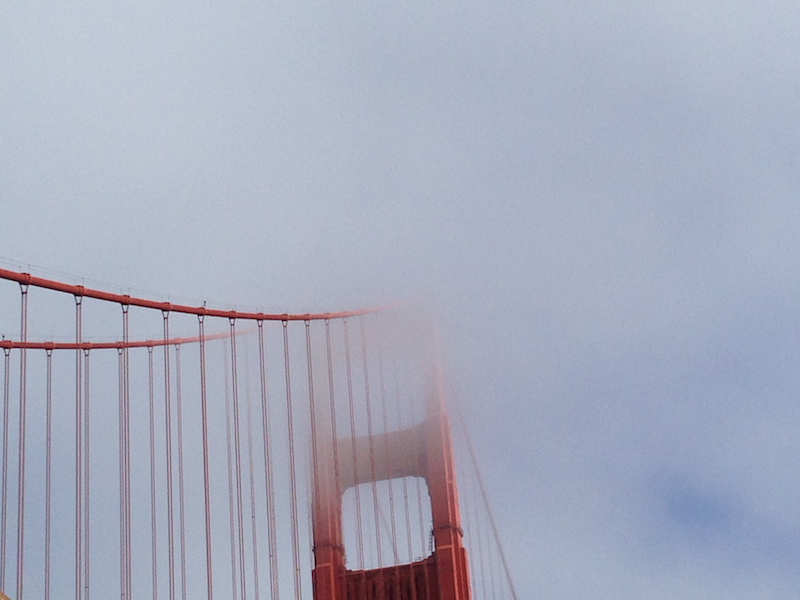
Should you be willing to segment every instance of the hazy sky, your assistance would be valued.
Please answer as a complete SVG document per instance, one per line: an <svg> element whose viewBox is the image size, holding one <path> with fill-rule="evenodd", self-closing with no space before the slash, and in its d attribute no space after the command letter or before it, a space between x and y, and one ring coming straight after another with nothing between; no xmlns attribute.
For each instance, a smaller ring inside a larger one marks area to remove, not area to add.
<svg viewBox="0 0 800 600"><path fill-rule="evenodd" d="M156 2L27 2L5 2L0 9L0 258L114 284L233 306L302 310L347 308L405 298L428 297L440 314L451 381L468 409L521 598L796 599L800 593L800 395L798 321L800 258L800 4L786 1L528 2Z"/></svg>

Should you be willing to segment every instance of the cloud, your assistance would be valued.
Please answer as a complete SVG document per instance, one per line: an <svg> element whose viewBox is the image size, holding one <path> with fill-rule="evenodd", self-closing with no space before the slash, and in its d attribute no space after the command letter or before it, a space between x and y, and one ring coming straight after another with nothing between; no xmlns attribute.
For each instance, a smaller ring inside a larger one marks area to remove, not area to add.
<svg viewBox="0 0 800 600"><path fill-rule="evenodd" d="M798 244L798 8L789 2L705 1L697 3L569 2L440 3L391 5L298 3L211 5L29 3L8 9L0 39L0 255L95 279L233 305L322 310L427 295L437 307L445 334L448 369L475 430L522 596L639 598L794 597L796 586L796 445Z"/></svg>

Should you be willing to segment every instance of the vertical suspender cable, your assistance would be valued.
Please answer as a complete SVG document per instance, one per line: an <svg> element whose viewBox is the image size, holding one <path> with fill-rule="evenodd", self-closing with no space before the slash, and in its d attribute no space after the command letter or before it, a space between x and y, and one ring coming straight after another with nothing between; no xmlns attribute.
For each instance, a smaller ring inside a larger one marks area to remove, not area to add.
<svg viewBox="0 0 800 600"><path fill-rule="evenodd" d="M481 583L482 597L488 599L486 572L484 556L484 546L482 539L480 516L476 510L475 529L476 533L477 553Z"/></svg>
<svg viewBox="0 0 800 600"><path fill-rule="evenodd" d="M25 514L26 464L26 430L27 412L26 408L27 400L26 394L27 382L27 350L22 347L21 352L20 368L19 405L20 409L19 420L19 441L18 484L17 529L17 597L21 600L23 597L24 570ZM27 342L27 285L21 284L22 294L21 309L21 331L20 338L22 342Z"/></svg>
<svg viewBox="0 0 800 600"><path fill-rule="evenodd" d="M238 388L238 365L236 349L236 340L235 319L230 319L231 366L234 438L235 478L238 535L239 569L241 592L243 600L247 598L246 585L245 547L244 532L242 480L241 456L240 423Z"/></svg>
<svg viewBox="0 0 800 600"><path fill-rule="evenodd" d="M421 486L418 478L416 481L416 490L419 520L419 525L422 550L423 556L429 557L431 553L430 545L428 542L426 550L426 538L424 530L424 515L422 501ZM425 598L430 594L429 562L427 558L423 568L425 586Z"/></svg>
<svg viewBox="0 0 800 600"><path fill-rule="evenodd" d="M182 600L187 600L186 548L185 539L185 500L184 477L183 442L182 409L181 368L180 343L175 345L176 381L176 412L177 422L178 466L179 501L179 525L180 547L181 571L181 594Z"/></svg>
<svg viewBox="0 0 800 600"><path fill-rule="evenodd" d="M307 544L309 568L313 570L315 565L315 552L313 534L313 517L312 510L306 510L307 518L307 530L309 539ZM311 489L311 485L306 485L305 492L306 490L306 501L308 508L312 506L314 492ZM312 584L312 591L313 589L313 582Z"/></svg>
<svg viewBox="0 0 800 600"><path fill-rule="evenodd" d="M341 502L341 483L340 474L338 437L336 415L336 409L334 383L332 349L330 327L330 320L325 318L326 350L328 381L330 406L331 434L334 469L335 489L337 502ZM342 568L341 577L341 593L345 595L346 581L346 571ZM338 533L341 539L341 530Z"/></svg>
<svg viewBox="0 0 800 600"><path fill-rule="evenodd" d="M119 542L120 546L120 595L123 600L130 600L127 595L125 547L126 547L125 509L124 490L125 485L124 464L124 369L123 351L122 348L118 348L118 426L119 430L118 434L119 450L119 474L120 478L119 487L120 517L119 516L120 536Z"/></svg>
<svg viewBox="0 0 800 600"><path fill-rule="evenodd" d="M510 570L503 550L498 530L490 506L485 488L478 465L477 460L472 442L465 424L463 416L459 410L455 410L461 427L476 477L478 485L497 549L506 577L510 592L513 600L517 600L517 597Z"/></svg>
<svg viewBox="0 0 800 600"><path fill-rule="evenodd" d="M475 530L473 526L475 515L474 516L473 500L470 491L470 487L468 487L469 480L466 476L459 479L463 486L461 489L462 493L458 496L463 499L464 517L464 521L466 533L466 537L469 547L467 551L475 557L473 553L473 545ZM470 568L471 589L474 595L477 591L476 569Z"/></svg>
<svg viewBox="0 0 800 600"><path fill-rule="evenodd" d="M2 479L0 495L0 579L4 587L7 583L6 572L7 525L8 485L8 448L10 393L10 349L4 347L4 383L3 398L4 402L3 413L3 438L2 471L0 475Z"/></svg>
<svg viewBox="0 0 800 600"><path fill-rule="evenodd" d="M404 477L402 483L404 503L404 511L406 531L406 540L408 552L408 559L410 563L413 562L413 546L410 507L409 504L408 477ZM401 397L399 389L399 377L396 362L392 361L392 371L394 386L394 394L398 429L402 431L404 427L403 422L403 415ZM413 565L411 567L411 580L410 584L411 600L416 600L417 596L416 575ZM406 451L403 455L404 468L407 466L407 458L408 452Z"/></svg>
<svg viewBox="0 0 800 600"><path fill-rule="evenodd" d="M425 520L423 508L420 479L416 478L415 482L417 502L417 506L419 521L419 529L422 554L425 559L423 569L424 591L424 597L427 598L430 594L430 585L431 585L429 572L430 562L430 557L432 553L431 545L425 534L424 524Z"/></svg>
<svg viewBox="0 0 800 600"><path fill-rule="evenodd" d="M245 388L247 419L248 457L249 485L250 491L250 517L252 536L254 591L255 600L260 600L257 528L255 494L254 458L253 445L252 410L250 378L248 345L245 345Z"/></svg>
<svg viewBox="0 0 800 600"><path fill-rule="evenodd" d="M383 359L382 346L379 337L378 342L378 362L381 404L382 412L382 421L384 437L385 454L387 458L390 456L389 438L388 409ZM389 482L388 490L391 518L390 522L391 530L391 539L394 561L397 565L400 561L397 534L393 484L393 474L391 464L389 464L388 474Z"/></svg>
<svg viewBox="0 0 800 600"><path fill-rule="evenodd" d="M395 570L394 589L396 598L400 598L400 588L399 551L398 547L393 482L393 470L389 459L390 455L389 438L388 411L382 345L380 328L378 328L377 343L377 351L382 417L384 444L384 449L388 467L388 490L390 514L390 528L392 549L394 558Z"/></svg>
<svg viewBox="0 0 800 600"><path fill-rule="evenodd" d="M258 321L259 360L261 392L262 426L264 453L265 482L267 495L266 499L268 520L268 541L270 564L270 582L271 600L279 600L279 578L278 567L276 521L271 442L267 387L263 321Z"/></svg>
<svg viewBox="0 0 800 600"><path fill-rule="evenodd" d="M319 490L320 486L319 473L319 464L318 445L316 421L316 405L314 393L313 363L312 356L312 349L310 329L310 321L305 319L305 334L307 366L308 386L310 417L312 453L313 495L311 499L313 509L309 512L311 517L311 531L313 531L314 513L320 508L320 499Z"/></svg>
<svg viewBox="0 0 800 600"><path fill-rule="evenodd" d="M204 493L205 528L206 550L206 559L208 600L212 600L213 596L211 537L210 492L209 469L208 427L207 408L205 344L204 325L204 315L198 315L199 331L200 375L201 397L201 408L203 455Z"/></svg>
<svg viewBox="0 0 800 600"><path fill-rule="evenodd" d="M425 515L423 510L422 495L422 487L420 478L415 478L415 482L419 531L422 555L424 559L422 568L424 589L423 597L427 598L431 593L431 577L429 572L432 563L435 565L435 557L433 557L433 531L426 537L425 526ZM411 398L418 398L417 404L422 404L421 412L423 423L427 416L427 409L426 402L423 395L415 394ZM411 417L413 420L414 406L410 405Z"/></svg>
<svg viewBox="0 0 800 600"><path fill-rule="evenodd" d="M348 397L350 424L352 463L353 469L355 501L357 549L358 569L364 569L364 562L365 564L360 491L358 477L358 461L356 439L356 430L351 359L349 337L348 319L346 317L343 321Z"/></svg>
<svg viewBox="0 0 800 600"><path fill-rule="evenodd" d="M124 461L124 489L125 565L126 597L130 600L132 596L132 553L131 500L131 455L130 432L130 373L129 350L126 346L122 353L123 365L123 410L124 418L123 423ZM123 340L126 344L129 340L129 305L123 305Z"/></svg>
<svg viewBox="0 0 800 600"><path fill-rule="evenodd" d="M490 580L491 596L492 600L496 600L496 583L495 578L496 562L494 559L494 553L489 548L489 566ZM487 539L489 536L487 531L487 533Z"/></svg>
<svg viewBox="0 0 800 600"><path fill-rule="evenodd" d="M50 600L51 534L51 485L52 463L52 350L47 348L46 353L47 366L46 379L46 454L45 481L46 485L45 494L45 552L44 575L44 600Z"/></svg>
<svg viewBox="0 0 800 600"><path fill-rule="evenodd" d="M155 444L155 407L153 347L148 345L148 385L149 407L149 430L150 452L150 496L151 542L152 594L153 600L157 600L158 594L158 568L157 545L157 514L156 491L156 467Z"/></svg>
<svg viewBox="0 0 800 600"><path fill-rule="evenodd" d="M294 428L292 412L291 384L290 361L288 333L288 321L282 321L283 331L285 378L286 390L288 434L288 443L290 471L291 519L293 556L295 600L302 600L300 562L297 493L296 468L294 438Z"/></svg>
<svg viewBox="0 0 800 600"><path fill-rule="evenodd" d="M416 486L417 506L419 518L419 525L422 554L426 559L423 568L423 572L425 595L426 599L430 594L430 577L429 573L430 561L429 559L432 554L432 550L431 545L426 538L424 527L424 521L425 521L422 502L421 485L418 477L415 482Z"/></svg>
<svg viewBox="0 0 800 600"><path fill-rule="evenodd" d="M366 339L366 329L364 317L359 317L360 325L362 356L364 377L366 410L368 433L368 442L370 461L371 483L372 492L378 568L382 569L383 565L382 556L382 547L380 531L380 517L377 486L377 476L375 456L374 430L372 412L372 406L370 389L368 357ZM378 572L378 599L383 598L384 594L383 571Z"/></svg>
<svg viewBox="0 0 800 600"><path fill-rule="evenodd" d="M226 424L227 466L228 486L229 524L230 541L231 565L232 599L237 600L238 596L236 549L234 494L232 447L230 392L228 356L228 349L227 342L223 344L224 352L224 377Z"/></svg>
<svg viewBox="0 0 800 600"><path fill-rule="evenodd" d="M84 349L84 464L84 473L83 477L84 491L84 548L84 582L85 600L89 600L90 590L90 409L90 372L89 349Z"/></svg>
<svg viewBox="0 0 800 600"><path fill-rule="evenodd" d="M81 350L76 348L75 387L75 443L76 447L75 454L75 596L77 600L82 599L82 522L82 455L82 383ZM76 316L75 320L76 326L76 344L80 344L82 340L82 296L75 296Z"/></svg>
<svg viewBox="0 0 800 600"><path fill-rule="evenodd" d="M164 363L165 414L166 438L166 462L167 484L167 517L168 525L167 529L168 539L169 595L170 600L175 600L175 578L174 567L175 563L174 550L174 517L173 498L172 445L171 402L171 383L168 339L169 339L169 315L168 311L163 311Z"/></svg>
<svg viewBox="0 0 800 600"><path fill-rule="evenodd" d="M405 518L408 555L409 562L413 560L413 552L412 533L410 513L408 487L408 478L404 476L403 481L404 514ZM400 421L397 426L402 430L402 424Z"/></svg>
<svg viewBox="0 0 800 600"><path fill-rule="evenodd" d="M358 566L361 571L365 568L364 544L361 499L359 480L358 455L357 453L355 411L352 378L352 367L350 347L348 319L344 318L343 323L348 395L351 441L352 462L354 478L355 511ZM367 586L366 575L361 573L362 595L367 597Z"/></svg>

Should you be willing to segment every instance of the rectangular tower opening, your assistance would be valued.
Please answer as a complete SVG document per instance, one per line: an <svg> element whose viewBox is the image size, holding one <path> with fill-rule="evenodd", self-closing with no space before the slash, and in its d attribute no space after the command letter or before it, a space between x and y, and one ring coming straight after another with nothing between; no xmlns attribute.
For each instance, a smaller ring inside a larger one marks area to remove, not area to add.
<svg viewBox="0 0 800 600"><path fill-rule="evenodd" d="M342 503L342 528L345 552L345 563L348 570L373 569L416 562L431 555L432 545L432 517L430 497L426 481L420 477L407 477L375 482L364 483L344 491Z"/></svg>

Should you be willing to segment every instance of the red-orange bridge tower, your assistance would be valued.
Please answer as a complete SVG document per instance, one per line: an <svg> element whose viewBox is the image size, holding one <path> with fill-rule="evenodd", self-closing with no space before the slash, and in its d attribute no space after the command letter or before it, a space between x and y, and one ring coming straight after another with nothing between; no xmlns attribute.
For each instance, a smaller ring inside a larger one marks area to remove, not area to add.
<svg viewBox="0 0 800 600"><path fill-rule="evenodd" d="M467 600L471 598L466 551L463 545L450 425L440 387L436 385L429 395L425 419L420 424L400 430L366 437L328 441L330 452L319 453L326 458L317 464L318 482L313 511L314 565L314 600ZM422 561L368 570L347 570L345 562L342 528L342 495L347 489L357 485L403 477L421 477L426 481L430 496L433 530L433 553Z"/></svg>

